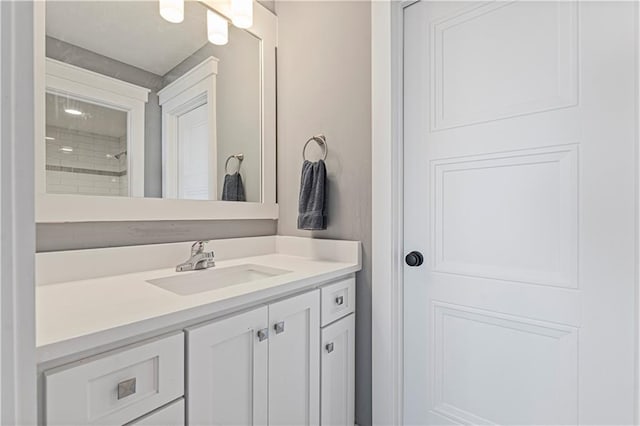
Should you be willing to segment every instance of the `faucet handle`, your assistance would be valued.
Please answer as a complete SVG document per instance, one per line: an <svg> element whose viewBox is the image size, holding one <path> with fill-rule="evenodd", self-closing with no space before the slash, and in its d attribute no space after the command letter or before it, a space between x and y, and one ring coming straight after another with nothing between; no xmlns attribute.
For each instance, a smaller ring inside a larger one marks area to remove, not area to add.
<svg viewBox="0 0 640 426"><path fill-rule="evenodd" d="M204 240L200 241L197 241L191 245L191 252L192 256L198 254L202 253L204 252L205 244L209 242L209 240Z"/></svg>

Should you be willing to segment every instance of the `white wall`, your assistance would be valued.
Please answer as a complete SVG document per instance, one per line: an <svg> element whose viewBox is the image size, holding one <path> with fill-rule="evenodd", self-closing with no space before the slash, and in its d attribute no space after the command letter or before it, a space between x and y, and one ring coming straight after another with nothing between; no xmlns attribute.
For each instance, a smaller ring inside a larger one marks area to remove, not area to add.
<svg viewBox="0 0 640 426"><path fill-rule="evenodd" d="M278 202L280 206L279 234L358 240L363 242L363 271L357 275L356 358L356 422L362 426L371 425L371 130L371 7L369 2L277 1L276 6L279 23L278 72ZM307 232L296 229L302 146L308 138L318 133L326 134L329 150L327 165L329 179L328 194L329 202L328 227L326 231Z"/></svg>

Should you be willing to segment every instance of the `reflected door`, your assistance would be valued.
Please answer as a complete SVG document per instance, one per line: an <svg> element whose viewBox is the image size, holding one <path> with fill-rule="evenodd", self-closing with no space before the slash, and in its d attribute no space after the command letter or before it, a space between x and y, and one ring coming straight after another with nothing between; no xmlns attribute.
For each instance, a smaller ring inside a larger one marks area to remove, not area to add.
<svg viewBox="0 0 640 426"><path fill-rule="evenodd" d="M405 254L416 249L425 255L421 266L405 266L404 424L632 424L634 420L635 190L635 5L630 2L514 2L417 2L404 8ZM408 263L417 264L415 255Z"/></svg>
<svg viewBox="0 0 640 426"><path fill-rule="evenodd" d="M209 162L210 156L210 144L208 132L207 104L204 104L178 117L178 193L180 199L189 199L206 200L215 199L214 181L212 186L212 175Z"/></svg>

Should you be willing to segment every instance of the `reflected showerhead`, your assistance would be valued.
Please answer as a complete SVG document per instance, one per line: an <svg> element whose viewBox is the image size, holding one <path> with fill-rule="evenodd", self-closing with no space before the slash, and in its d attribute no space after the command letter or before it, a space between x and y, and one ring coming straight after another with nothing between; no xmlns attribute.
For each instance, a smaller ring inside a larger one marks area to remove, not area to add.
<svg viewBox="0 0 640 426"><path fill-rule="evenodd" d="M113 157L118 160L120 160L120 159L123 155L127 155L127 151L123 151L119 153L114 155Z"/></svg>

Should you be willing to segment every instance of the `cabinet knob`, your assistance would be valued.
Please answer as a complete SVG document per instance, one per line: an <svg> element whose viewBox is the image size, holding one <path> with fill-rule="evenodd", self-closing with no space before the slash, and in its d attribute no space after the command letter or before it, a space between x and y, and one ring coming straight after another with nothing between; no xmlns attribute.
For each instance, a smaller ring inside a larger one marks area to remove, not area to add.
<svg viewBox="0 0 640 426"><path fill-rule="evenodd" d="M331 343L327 343L325 347L327 352L329 353L333 352L334 348L334 344L333 342Z"/></svg>
<svg viewBox="0 0 640 426"><path fill-rule="evenodd" d="M117 388L117 399L119 400L134 394L136 393L136 377L118 383Z"/></svg>
<svg viewBox="0 0 640 426"><path fill-rule="evenodd" d="M268 329L266 328L262 329L257 331L257 336L260 342L261 342L267 339L268 337Z"/></svg>
<svg viewBox="0 0 640 426"><path fill-rule="evenodd" d="M344 297L342 296L338 296L340 297L336 297L335 302L336 304L340 306L341 305L344 303Z"/></svg>
<svg viewBox="0 0 640 426"><path fill-rule="evenodd" d="M284 321L282 321L275 324L274 325L274 329L277 335L283 332L284 332L285 328Z"/></svg>

